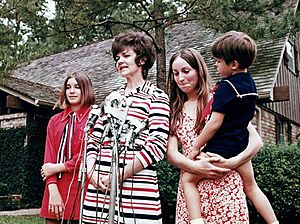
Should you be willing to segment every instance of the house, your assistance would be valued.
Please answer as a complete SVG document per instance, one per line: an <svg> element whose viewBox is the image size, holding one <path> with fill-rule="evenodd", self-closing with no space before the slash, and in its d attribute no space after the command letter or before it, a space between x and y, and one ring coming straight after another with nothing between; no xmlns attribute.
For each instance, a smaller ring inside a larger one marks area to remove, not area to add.
<svg viewBox="0 0 300 224"><path fill-rule="evenodd" d="M100 104L108 93L117 89L125 82L115 71L114 64L110 49L112 40L105 41L37 59L27 64L21 65L0 81L0 129L9 129L13 127L38 126L28 138L20 139L31 147L24 155L23 148L14 154L22 153L26 160L13 158L13 164L18 164L17 168L27 173L25 174L16 169L11 169L12 161L6 161L6 156L2 157L0 163L7 162L7 170L1 171L0 180L8 180L12 189L25 195L28 203L32 204L32 200L36 200L36 206L40 203L44 186L39 172L43 159L44 145L46 133L46 126L51 116L59 111L52 109L57 99L65 77L72 71L82 71L90 76L97 97L96 104ZM299 33L295 36L270 40L257 41L258 47L257 59L250 69L257 86L259 97L257 105L256 115L253 121L264 141L269 141L278 143L283 142L291 143L299 141L300 127L300 78L299 74L300 62L300 37ZM217 35L210 30L201 28L199 24L191 22L186 24L176 25L166 31L166 39L167 65L172 54L183 47L189 47L197 49L203 56L207 64L212 80L210 84L214 85L219 78L214 65L214 61L210 52L210 48ZM155 67L149 73L149 79L156 83ZM10 145L5 153L9 156L11 152ZM11 183L13 178L16 184Z"/></svg>
<svg viewBox="0 0 300 224"><path fill-rule="evenodd" d="M89 75L92 81L97 97L96 103L100 104L108 93L120 87L125 81L115 72L114 63L110 51L111 39L101 42L37 59L16 69L0 83L0 128L7 128L27 125L30 121L42 116L46 120L56 112L52 108L57 98L62 84L67 74L73 71L79 70ZM259 96L256 115L253 121L264 140L278 143L283 141L291 143L299 141L300 125L300 112L299 108L300 102L300 79L299 75L300 59L300 38L299 33L295 36L270 40L258 41L258 53L256 62L249 68L256 83ZM211 30L202 29L200 25L194 22L174 26L166 32L167 64L170 57L177 50L184 47L191 47L197 49L204 57L212 77L212 86L219 78L210 51L210 47L216 36ZM155 67L150 71L149 79L155 82Z"/></svg>
<svg viewBox="0 0 300 224"><path fill-rule="evenodd" d="M300 32L293 36L274 39L257 41L258 53L256 60L249 70L251 72L256 83L259 99L257 103L256 115L252 122L256 125L257 129L264 141L269 141L277 143L283 142L292 143L300 140L300 90ZM217 37L213 32L207 29L205 30L201 29L201 26L194 23L190 23L183 26L177 26L170 30L167 42L167 46L168 58L179 49L186 47L191 47L197 49L203 56L207 64L208 69L212 79L212 85L216 83L220 78L214 65L214 61L210 51L210 47L212 43Z"/></svg>
<svg viewBox="0 0 300 224"><path fill-rule="evenodd" d="M27 125L29 119L38 116L45 116L49 117L55 113L52 108L55 103L64 79L69 72L79 70L88 74L91 78L97 97L97 105L101 102L108 93L120 87L125 81L115 72L114 63L110 52L111 40L105 41L34 60L30 63L19 67L9 76L3 79L0 86L0 128L7 128ZM299 141L300 125L300 112L299 108L300 102L300 79L299 75L300 59L300 38L298 34L289 38L282 38L271 40L258 41L258 57L250 69L257 86L259 97L256 116L253 121L264 140L272 141L278 143L282 141L291 142ZM216 36L213 32L207 29L203 30L197 23L188 23L184 25L178 25L167 31L167 65L171 54L184 47L191 47L199 50L204 57L212 77L212 86L219 78L210 51L210 47ZM149 78L155 82L154 68L150 71Z"/></svg>

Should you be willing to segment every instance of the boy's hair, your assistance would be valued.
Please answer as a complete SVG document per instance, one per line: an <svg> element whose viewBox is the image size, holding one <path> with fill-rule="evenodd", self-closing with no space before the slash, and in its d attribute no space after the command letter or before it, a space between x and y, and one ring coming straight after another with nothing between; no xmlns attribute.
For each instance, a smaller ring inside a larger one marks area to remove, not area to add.
<svg viewBox="0 0 300 224"><path fill-rule="evenodd" d="M205 124L200 122L202 113L203 110L208 101L209 94L210 90L209 82L210 78L206 64L203 58L199 52L194 49L190 48L184 48L175 53L171 58L169 63L168 84L168 90L170 97L170 107L171 111L170 128L170 133L174 135L179 125L181 125L183 119L182 112L184 103L188 100L187 94L182 91L178 86L174 78L172 67L174 60L179 57L186 61L191 67L197 71L198 79L197 90L198 100L197 115L195 125L195 130L198 135Z"/></svg>
<svg viewBox="0 0 300 224"><path fill-rule="evenodd" d="M68 105L69 107L70 103L67 98L66 95L67 83L70 78L75 78L80 88L81 92L81 105L90 106L95 103L95 96L90 78L86 75L82 73L78 72L73 72L69 74L65 80L61 90L59 98L57 102L54 107L54 108L58 107L61 109L65 109Z"/></svg>
<svg viewBox="0 0 300 224"><path fill-rule="evenodd" d="M142 66L142 73L144 81L147 78L149 69L151 69L155 61L156 55L155 47L151 38L145 34L141 32L138 32L130 30L129 31L122 33L118 34L114 39L113 43L112 44L112 52L114 60L117 61L116 59L117 55L128 47L132 48L132 49L137 55L135 61L135 62L138 66ZM145 60L145 64L143 65L140 64L141 60Z"/></svg>
<svg viewBox="0 0 300 224"><path fill-rule="evenodd" d="M212 55L216 58L223 58L227 65L235 60L239 63L239 69L245 69L251 66L254 61L256 57L257 51L257 47L255 41L246 34L241 32L231 31L226 33L222 36L217 39L213 44L212 49Z"/></svg>

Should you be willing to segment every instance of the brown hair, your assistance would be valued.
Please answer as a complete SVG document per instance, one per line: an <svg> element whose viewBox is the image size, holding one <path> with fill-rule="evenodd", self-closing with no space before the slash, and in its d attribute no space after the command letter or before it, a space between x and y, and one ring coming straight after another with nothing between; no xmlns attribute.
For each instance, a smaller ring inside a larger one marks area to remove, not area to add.
<svg viewBox="0 0 300 224"><path fill-rule="evenodd" d="M198 101L197 113L195 127L196 133L199 134L204 125L204 122L200 123L201 115L204 108L208 101L209 94L210 90L209 83L210 78L205 62L203 58L199 52L190 48L186 48L179 51L172 56L169 63L168 84L168 89L170 96L170 107L171 111L170 126L170 132L173 136L177 128L182 124L183 116L182 112L184 103L188 100L187 95L182 91L181 91L176 82L172 71L172 64L176 58L180 57L186 61L191 67L197 71L198 77L198 83L197 87Z"/></svg>
<svg viewBox="0 0 300 224"><path fill-rule="evenodd" d="M254 61L256 57L257 51L257 47L255 41L246 34L241 32L231 31L226 33L222 36L217 39L213 44L211 51L212 51L212 55L216 58L223 58L227 65L228 64L236 60L239 64L239 69L245 69L251 66Z"/></svg>
<svg viewBox="0 0 300 224"><path fill-rule="evenodd" d="M69 102L67 99L66 95L67 83L70 78L75 78L80 88L81 92L81 106L85 105L86 106L91 106L95 101L95 96L90 78L86 75L82 73L78 72L71 72L67 77L64 82L63 86L61 90L59 98L57 102L54 107L54 108L59 107L60 109L64 109L71 104Z"/></svg>
<svg viewBox="0 0 300 224"><path fill-rule="evenodd" d="M112 52L114 60L116 61L117 55L128 47L132 48L137 55L135 61L135 62L138 66L142 66L142 73L144 81L148 76L148 72L152 67L155 61L156 56L155 58L156 53L155 48L153 42L151 38L145 34L141 32L137 32L130 30L129 31L122 33L121 33L115 37L113 42L112 45ZM145 64L143 65L140 64L141 60L145 60Z"/></svg>

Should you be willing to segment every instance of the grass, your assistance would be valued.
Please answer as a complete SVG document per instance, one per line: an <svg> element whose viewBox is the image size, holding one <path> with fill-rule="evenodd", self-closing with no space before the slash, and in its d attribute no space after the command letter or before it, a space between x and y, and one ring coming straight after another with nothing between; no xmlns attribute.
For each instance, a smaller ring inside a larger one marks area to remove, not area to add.
<svg viewBox="0 0 300 224"><path fill-rule="evenodd" d="M0 224L43 224L45 223L43 218L41 218L38 216L0 216Z"/></svg>

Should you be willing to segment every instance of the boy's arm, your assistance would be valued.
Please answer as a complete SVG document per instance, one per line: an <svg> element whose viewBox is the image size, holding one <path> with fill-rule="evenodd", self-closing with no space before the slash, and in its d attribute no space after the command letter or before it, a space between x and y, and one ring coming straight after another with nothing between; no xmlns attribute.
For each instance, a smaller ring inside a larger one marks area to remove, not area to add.
<svg viewBox="0 0 300 224"><path fill-rule="evenodd" d="M194 159L194 157L198 154L201 149L215 134L219 129L224 119L225 114L217 112L212 112L212 114L209 120L205 125L199 136L197 138L193 147L190 156L189 154L189 158Z"/></svg>
<svg viewBox="0 0 300 224"><path fill-rule="evenodd" d="M251 123L249 123L247 128L249 132L249 139L248 144L245 150L236 156L231 158L232 161L231 161L234 166L231 168L233 169L237 167L242 165L252 159L261 149L263 145L262 139L261 138L255 128Z"/></svg>
<svg viewBox="0 0 300 224"><path fill-rule="evenodd" d="M232 169L234 169L242 165L252 159L261 149L263 145L262 139L261 138L255 128L251 123L248 124L249 138L248 144L246 148L246 149L236 156L229 159L225 159L216 154L207 152L206 154L213 157L218 157L219 161L215 163L213 163L217 166Z"/></svg>
<svg viewBox="0 0 300 224"><path fill-rule="evenodd" d="M178 146L178 140L177 136L173 135L170 135L168 139L167 160L169 163L178 168L184 171L185 171L196 174L196 175L200 175L206 178L211 179L220 178L230 170L222 168L212 165L213 162L217 162L219 158L202 158L199 160L192 161L187 158L179 151Z"/></svg>

